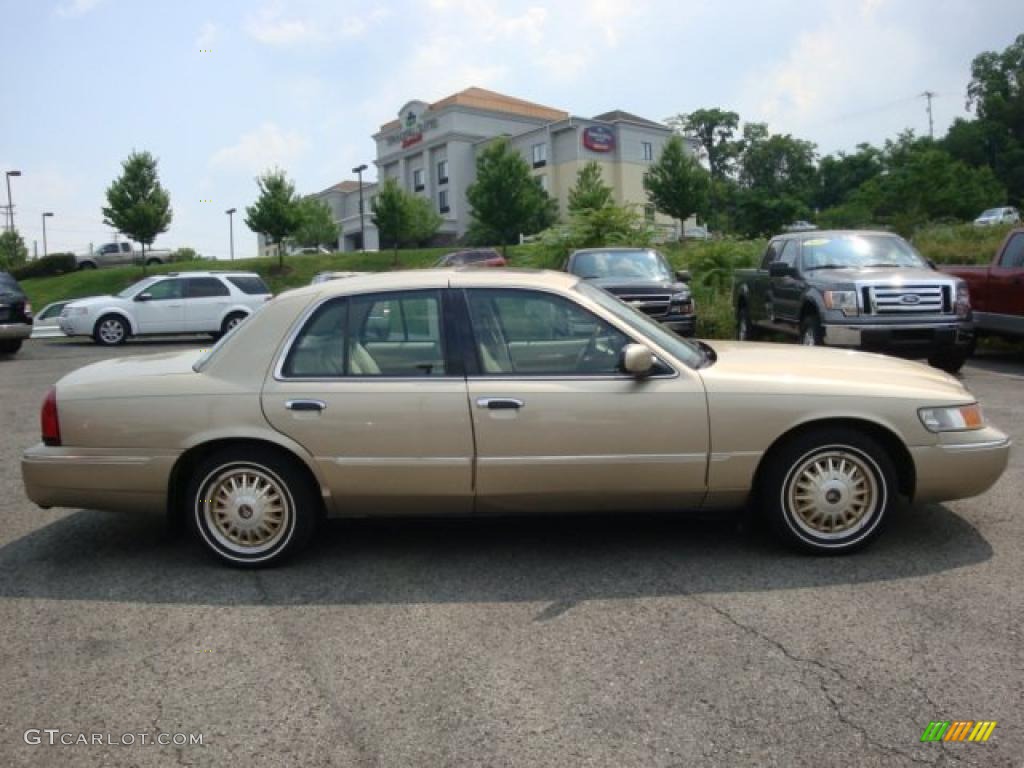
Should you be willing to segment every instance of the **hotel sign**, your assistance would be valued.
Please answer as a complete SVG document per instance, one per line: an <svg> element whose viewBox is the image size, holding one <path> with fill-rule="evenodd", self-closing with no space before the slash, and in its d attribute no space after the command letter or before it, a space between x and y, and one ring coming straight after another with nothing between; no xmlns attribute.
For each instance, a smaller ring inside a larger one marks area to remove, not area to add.
<svg viewBox="0 0 1024 768"><path fill-rule="evenodd" d="M615 134L611 129L603 126L590 126L583 131L582 142L585 148L591 151L604 153L614 150L615 146Z"/></svg>
<svg viewBox="0 0 1024 768"><path fill-rule="evenodd" d="M400 131L387 137L386 141L389 146L400 144L403 149L416 144L423 140L423 133L437 128L438 122L436 118L429 118L424 120L414 112L410 110L402 120L403 126Z"/></svg>

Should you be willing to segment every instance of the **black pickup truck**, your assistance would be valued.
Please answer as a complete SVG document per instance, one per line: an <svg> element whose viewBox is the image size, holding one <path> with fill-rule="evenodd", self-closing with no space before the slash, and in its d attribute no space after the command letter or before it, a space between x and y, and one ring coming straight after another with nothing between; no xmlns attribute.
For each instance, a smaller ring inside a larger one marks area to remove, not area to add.
<svg viewBox="0 0 1024 768"><path fill-rule="evenodd" d="M22 290L14 278L6 272L0 272L0 355L15 354L21 347L24 339L29 338L33 329L31 311L31 306Z"/></svg>
<svg viewBox="0 0 1024 768"><path fill-rule="evenodd" d="M952 373L960 369L973 348L974 334L968 290L965 281L937 271L902 238L892 233L865 231L816 231L781 235L771 240L758 269L736 271L734 297L738 339L753 340L766 330L797 336L804 345L825 345L856 348L927 359L930 364Z"/></svg>

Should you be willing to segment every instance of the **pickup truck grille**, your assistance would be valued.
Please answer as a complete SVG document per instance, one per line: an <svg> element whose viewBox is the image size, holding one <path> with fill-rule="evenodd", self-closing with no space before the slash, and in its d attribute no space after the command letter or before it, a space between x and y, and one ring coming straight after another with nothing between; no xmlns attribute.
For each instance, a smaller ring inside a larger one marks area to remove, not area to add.
<svg viewBox="0 0 1024 768"><path fill-rule="evenodd" d="M864 288L865 302L871 314L939 314L950 313L952 309L948 286L938 285L905 285L901 286L870 286Z"/></svg>
<svg viewBox="0 0 1024 768"><path fill-rule="evenodd" d="M648 315L657 316L667 314L669 310L671 297L669 294L638 295L624 294L617 297L626 302Z"/></svg>

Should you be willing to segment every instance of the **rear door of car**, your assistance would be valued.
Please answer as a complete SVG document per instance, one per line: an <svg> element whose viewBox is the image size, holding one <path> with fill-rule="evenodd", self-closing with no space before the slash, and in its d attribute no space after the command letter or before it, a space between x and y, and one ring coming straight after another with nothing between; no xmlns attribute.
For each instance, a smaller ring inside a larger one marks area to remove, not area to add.
<svg viewBox="0 0 1024 768"><path fill-rule="evenodd" d="M338 508L348 514L457 514L473 510L473 440L461 352L446 334L450 311L444 288L383 292L331 298L318 305L303 321L267 379L263 393L263 410L273 427L303 445L318 462Z"/></svg>
<svg viewBox="0 0 1024 768"><path fill-rule="evenodd" d="M184 279L185 287L185 318L186 326L189 331L204 332L216 332L220 330L222 316L229 306L231 300L230 291L221 279L211 276L189 277Z"/></svg>
<svg viewBox="0 0 1024 768"><path fill-rule="evenodd" d="M472 335L463 346L469 348L467 385L477 450L476 479L478 509L516 512L685 509L699 506L705 494L709 439L705 392L698 376L665 365L657 374L642 380L619 371L622 348L635 339L579 304L561 295L530 288L493 289L467 286L463 293L466 320L459 325Z"/></svg>

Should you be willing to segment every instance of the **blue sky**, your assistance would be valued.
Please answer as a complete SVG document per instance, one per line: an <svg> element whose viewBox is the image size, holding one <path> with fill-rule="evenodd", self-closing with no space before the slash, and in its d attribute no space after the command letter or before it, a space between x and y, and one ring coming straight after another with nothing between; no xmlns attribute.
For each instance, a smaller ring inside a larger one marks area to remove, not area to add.
<svg viewBox="0 0 1024 768"><path fill-rule="evenodd" d="M236 254L254 254L256 241L239 218L256 193L254 176L275 164L288 170L300 192L314 192L347 177L352 166L373 160L372 134L409 99L435 100L474 84L587 116L618 107L656 119L702 107L721 106L817 143L822 153L851 148L860 141L879 142L905 128L928 131L921 90L935 90L936 132L942 132L954 117L965 114L964 95L972 56L983 50L1002 50L1024 29L1024 5L1018 0L773 0L725 3L700 0L493 1L489 0L272 0L200 2L193 0L0 0L0 49L4 63L0 120L0 170L19 168L25 175L12 180L18 225L29 244L41 238L40 213L55 212L47 228L50 250L82 250L111 238L100 214L105 189L133 147L158 155L162 180L171 193L174 221L157 246L189 246L222 258L228 253L225 208L236 207Z"/></svg>

